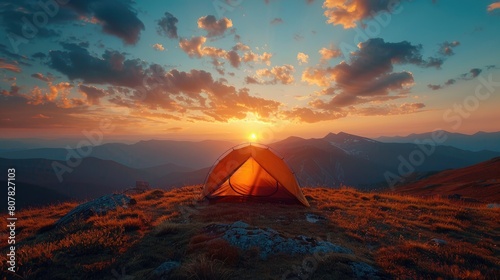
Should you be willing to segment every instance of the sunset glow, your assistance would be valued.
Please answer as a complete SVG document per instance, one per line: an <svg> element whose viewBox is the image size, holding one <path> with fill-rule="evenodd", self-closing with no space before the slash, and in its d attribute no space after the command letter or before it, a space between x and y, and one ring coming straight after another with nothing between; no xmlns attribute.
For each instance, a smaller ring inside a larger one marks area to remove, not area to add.
<svg viewBox="0 0 500 280"><path fill-rule="evenodd" d="M26 41L23 37L23 16L43 11L25 0L0 6L0 15L3 19L0 50L0 126L6 137L81 137L82 131L95 129L102 118L111 121L115 128L105 134L108 140L174 139L178 140L221 139L244 141L250 130L265 131L263 138L257 133L259 140L270 142L294 135L302 137L320 137L329 132L345 131L366 136L403 135L440 129L467 134L497 130L500 117L497 110L500 99L496 86L485 85L486 81L500 81L498 48L500 39L495 28L499 22L497 2L465 1L457 6L434 1L406 1L388 6L389 0L369 8L365 1L233 1L226 6L214 5L217 1L197 1L192 6L180 1L150 3L122 1L112 15L99 5L67 3ZM487 98L472 100L478 86ZM449 14L457 14L456 18L442 19Z"/></svg>
<svg viewBox="0 0 500 280"><path fill-rule="evenodd" d="M251 133L249 136L250 143L251 142L255 142L257 139L257 135L255 133Z"/></svg>

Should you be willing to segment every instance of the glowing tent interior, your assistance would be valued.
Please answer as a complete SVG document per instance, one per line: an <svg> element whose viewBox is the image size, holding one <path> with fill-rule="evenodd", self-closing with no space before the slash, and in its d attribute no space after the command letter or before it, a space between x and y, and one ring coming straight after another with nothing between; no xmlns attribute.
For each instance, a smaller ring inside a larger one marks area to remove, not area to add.
<svg viewBox="0 0 500 280"><path fill-rule="evenodd" d="M266 146L255 144L251 144L239 148L235 147L224 155L210 170L203 188L203 196L208 199L214 201L267 201L274 202L303 204L305 206L310 206L300 189L297 179L292 171L285 162Z"/></svg>

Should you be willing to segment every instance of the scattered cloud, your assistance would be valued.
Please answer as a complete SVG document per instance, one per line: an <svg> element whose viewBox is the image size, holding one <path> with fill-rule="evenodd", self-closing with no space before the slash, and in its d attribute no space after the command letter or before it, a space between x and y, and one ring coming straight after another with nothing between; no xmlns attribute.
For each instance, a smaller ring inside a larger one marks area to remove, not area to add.
<svg viewBox="0 0 500 280"><path fill-rule="evenodd" d="M478 68L474 68L470 70L469 75L470 73L470 78L474 78L478 76L479 76L479 75L482 71L483 70Z"/></svg>
<svg viewBox="0 0 500 280"><path fill-rule="evenodd" d="M495 2L491 4L487 7L487 11L490 12L491 12L497 9L500 9L500 2Z"/></svg>
<svg viewBox="0 0 500 280"><path fill-rule="evenodd" d="M249 47L241 43L237 43L231 50L227 51L223 49L210 46L204 46L208 38L201 36L197 37L193 37L189 40L184 38L180 40L179 45L182 50L191 57L201 58L204 57L209 57L212 59L212 63L220 73L224 71L220 67L225 63L221 60L227 60L233 68L238 68L242 62L246 63L253 62L261 62L270 65L270 61L272 54L265 52L263 54L259 55L251 51Z"/></svg>
<svg viewBox="0 0 500 280"><path fill-rule="evenodd" d="M280 83L284 85L293 84L294 80L293 74L295 70L292 65L285 65L281 66L276 66L270 69L258 69L254 77L247 76L244 81L248 84L276 84Z"/></svg>
<svg viewBox="0 0 500 280"><path fill-rule="evenodd" d="M319 66L306 68L302 74L302 81L312 85L323 87L321 91L317 93L317 98L309 102L310 107L294 110L294 116L301 112L307 115L307 118L299 119L308 122L333 119L342 117L347 114L364 115L382 115L414 113L424 108L425 104L396 104L388 102L407 97L407 93L414 83L413 73L406 71L394 72L394 65L412 64L421 67L438 67L443 63L434 58L430 58L426 60L422 58L422 47L405 41L397 43L389 43L380 38L375 38L359 44L357 51L351 53L350 62L343 61L332 67ZM327 59L336 54L332 54L326 49L321 49L320 54L324 54L323 59Z"/></svg>
<svg viewBox="0 0 500 280"><path fill-rule="evenodd" d="M127 44L136 44L139 39L141 31L145 29L143 22L137 17L137 13L131 5L135 2L131 0L118 1L118 0L103 1L97 0L71 0L63 7L68 7L78 14L78 19L83 20L90 23L94 23L102 26L103 32L120 38Z"/></svg>
<svg viewBox="0 0 500 280"><path fill-rule="evenodd" d="M160 51L164 51L165 49L163 45L158 43L157 43L153 45L153 48L156 50Z"/></svg>
<svg viewBox="0 0 500 280"><path fill-rule="evenodd" d="M39 59L43 59L47 57L48 56L44 53L40 52L35 52L37 53L34 53L31 57Z"/></svg>
<svg viewBox="0 0 500 280"><path fill-rule="evenodd" d="M421 109L425 108L425 104L421 103L404 103L400 105L389 104L381 106L374 106L366 107L358 109L354 109L351 113L363 116L379 116L396 115L400 115L416 113L421 111Z"/></svg>
<svg viewBox="0 0 500 280"><path fill-rule="evenodd" d="M61 32L59 30L51 29L50 24L55 26L62 24L73 22L81 24L94 24L102 27L102 32L118 37L126 44L135 45L138 41L141 33L145 28L144 24L138 17L135 9L133 0L111 0L107 1L95 0L74 0L70 1L65 1L65 5L57 5L58 11L51 16L48 24L42 24L36 27L36 36L44 38L60 36ZM21 20L23 18L32 18L40 12L40 5L31 0L21 0L17 1L9 1L1 6L0 11L0 18L2 25L9 32L24 37L25 31L25 21Z"/></svg>
<svg viewBox="0 0 500 280"><path fill-rule="evenodd" d="M208 16L200 17L198 20L198 27L207 31L207 37L215 37L223 35L225 31L233 26L232 22L229 18L224 17L218 20L212 15L206 15Z"/></svg>
<svg viewBox="0 0 500 280"><path fill-rule="evenodd" d="M293 38L294 38L294 40L298 42L304 40L304 36L302 34L296 33Z"/></svg>
<svg viewBox="0 0 500 280"><path fill-rule="evenodd" d="M346 117L348 113L343 111L337 112L322 112L316 111L306 107L302 107L298 108L295 108L289 111L286 111L283 113L286 118L300 122L310 123L314 123L322 121L339 119Z"/></svg>
<svg viewBox="0 0 500 280"><path fill-rule="evenodd" d="M31 118L36 119L47 119L52 118L43 114L38 114L36 115L35 115Z"/></svg>
<svg viewBox="0 0 500 280"><path fill-rule="evenodd" d="M451 42L446 41L440 45L440 48L439 53L442 55L446 56L450 56L454 55L454 53L453 48L454 48L460 45L460 42L456 41L453 41Z"/></svg>
<svg viewBox="0 0 500 280"><path fill-rule="evenodd" d="M104 90L97 88L93 86L79 85L79 90L86 96L88 104L93 105L99 105L100 103L100 98L101 98L107 95L106 94Z"/></svg>
<svg viewBox="0 0 500 280"><path fill-rule="evenodd" d="M318 51L321 56L321 61L324 62L330 60L330 59L340 57L342 54L342 52L338 49L332 46L328 47L330 48L323 48Z"/></svg>
<svg viewBox="0 0 500 280"><path fill-rule="evenodd" d="M438 90L442 88L444 86L440 85L429 84L426 86L432 90Z"/></svg>
<svg viewBox="0 0 500 280"><path fill-rule="evenodd" d="M29 62L33 60L23 55L18 54L11 51L10 50L6 45L0 43L0 53L4 54L5 56L11 58L9 59L15 60L19 63L17 64L21 64L29 66L30 65Z"/></svg>
<svg viewBox="0 0 500 280"><path fill-rule="evenodd" d="M272 25L282 24L283 22L282 18L275 18L269 23Z"/></svg>
<svg viewBox="0 0 500 280"><path fill-rule="evenodd" d="M306 64L308 63L309 57L307 54L300 52L297 54L297 58L299 65Z"/></svg>
<svg viewBox="0 0 500 280"><path fill-rule="evenodd" d="M106 50L101 57L97 57L90 54L87 49L74 44L67 44L63 43L64 50L51 51L49 54L50 59L49 66L54 69L66 75L70 80L81 79L84 83L97 84L108 84L121 86L134 87L141 85L144 78L146 70L142 61L138 59L126 59L124 54L116 51Z"/></svg>
<svg viewBox="0 0 500 280"><path fill-rule="evenodd" d="M169 12L165 12L164 16L159 20L158 19L158 23L157 30L158 34L165 36L172 39L178 38L177 29L176 23L177 24L178 23L178 19L170 13Z"/></svg>
<svg viewBox="0 0 500 280"><path fill-rule="evenodd" d="M18 73L22 72L19 66L16 62L9 62L4 59L0 58L0 69L3 69Z"/></svg>
<svg viewBox="0 0 500 280"><path fill-rule="evenodd" d="M169 132L175 132L173 133L182 131L185 129L182 127L172 127L165 130Z"/></svg>
<svg viewBox="0 0 500 280"><path fill-rule="evenodd" d="M450 79L449 79L443 84L442 85L438 84L428 84L427 87L432 90L439 90L452 85L456 83L458 81L466 81L471 80L479 76L483 71L483 69L479 68L473 68L468 71L468 72L461 74L454 78ZM486 66L486 70L494 69L496 67L493 65L489 65L491 66Z"/></svg>
<svg viewBox="0 0 500 280"><path fill-rule="evenodd" d="M336 25L342 25L346 29L357 27L357 23L363 20L372 18L376 14L382 11L386 11L390 10L391 6L394 1L379 1L357 0L324 0L323 7L325 10L324 14L327 18L327 22Z"/></svg>
<svg viewBox="0 0 500 280"><path fill-rule="evenodd" d="M49 75L50 76L45 76L41 73L35 73L30 76L37 79L38 79L45 82L52 82L54 78L55 77L53 77Z"/></svg>
<svg viewBox="0 0 500 280"><path fill-rule="evenodd" d="M255 53L251 51L247 51L249 52L245 52L243 56L243 61L246 62L261 62L269 66L271 65L271 61L272 55L271 53L265 52L260 55Z"/></svg>

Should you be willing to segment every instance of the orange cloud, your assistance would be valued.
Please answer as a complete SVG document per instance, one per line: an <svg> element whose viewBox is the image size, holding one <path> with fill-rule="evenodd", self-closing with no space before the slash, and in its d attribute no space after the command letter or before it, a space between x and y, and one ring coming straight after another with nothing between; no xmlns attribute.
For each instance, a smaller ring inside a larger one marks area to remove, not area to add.
<svg viewBox="0 0 500 280"><path fill-rule="evenodd" d="M500 9L500 2L495 2L491 4L487 7L487 11L490 12L491 12L496 9Z"/></svg>
<svg viewBox="0 0 500 280"><path fill-rule="evenodd" d="M198 27L207 31L207 37L212 37L219 36L223 35L225 31L233 26L232 22L230 19L226 18L225 17L218 20L216 20L215 16L211 15L206 15L208 16L200 17L198 20Z"/></svg>
<svg viewBox="0 0 500 280"><path fill-rule="evenodd" d="M397 115L410 114L414 113L419 112L426 106L422 103L404 103L400 105L390 104L384 106L364 107L366 108L355 109L351 112L359 115L368 116L374 116Z"/></svg>
<svg viewBox="0 0 500 280"><path fill-rule="evenodd" d="M20 73L21 71L21 70L17 64L17 63L15 64L9 63L4 60L5 59L0 58L0 69L5 69L13 72Z"/></svg>
<svg viewBox="0 0 500 280"><path fill-rule="evenodd" d="M261 62L270 65L270 61L272 54L265 52L261 55L256 54L251 51L249 47L241 43L237 43L231 50L227 51L223 49L210 46L203 46L206 42L207 38L202 36L197 37L193 37L190 39L180 39L179 45L182 50L191 57L195 57L199 58L204 57L208 57L212 58L212 64L217 67L224 65L219 59L227 60L234 68L238 68L241 62ZM219 72L223 71L218 68L216 68ZM241 51L244 53L240 55Z"/></svg>
<svg viewBox="0 0 500 280"><path fill-rule="evenodd" d="M300 52L297 55L297 59L299 63L299 65L305 64L308 63L309 57L307 54Z"/></svg>
<svg viewBox="0 0 500 280"><path fill-rule="evenodd" d="M394 8L394 1L378 1L356 0L325 0L323 6L325 10L324 14L327 18L327 22L336 25L342 25L346 29L357 27L357 22L365 19L372 18L377 13L383 11L389 11Z"/></svg>
<svg viewBox="0 0 500 280"><path fill-rule="evenodd" d="M164 51L165 49L163 45L158 43L157 43L153 45L153 48L159 51Z"/></svg>
<svg viewBox="0 0 500 280"><path fill-rule="evenodd" d="M256 54L251 51L249 51L245 53L244 52L242 60L245 62L261 62L269 66L271 65L271 63L270 59L272 58L272 54L265 52L261 55Z"/></svg>
<svg viewBox="0 0 500 280"><path fill-rule="evenodd" d="M73 87L73 85L67 82L63 82L56 84L52 84L50 81L48 84L48 89L43 89L37 86L32 89L29 94L24 96L27 98L27 104L34 105L54 104L60 108L72 108L77 106L81 106L86 104L83 100L76 98L68 98L70 91Z"/></svg>
<svg viewBox="0 0 500 280"><path fill-rule="evenodd" d="M201 57L204 55L204 51L202 47L205 42L206 42L206 38L202 36L198 36L200 37L193 37L189 40L184 38L179 41L179 45L183 51L189 55L191 57Z"/></svg>
<svg viewBox="0 0 500 280"><path fill-rule="evenodd" d="M330 59L338 57L342 55L341 51L337 49L332 46L333 47L327 48L323 48L318 51L321 56L321 60L324 61L330 60Z"/></svg>
<svg viewBox="0 0 500 280"><path fill-rule="evenodd" d="M35 73L30 76L37 79L38 79L45 82L50 82L54 79L53 78L49 73L49 76L44 76L43 74L39 73Z"/></svg>
<svg viewBox="0 0 500 280"><path fill-rule="evenodd" d="M285 85L293 83L294 79L293 75L295 68L291 65L286 64L282 66L276 66L270 69L257 69L255 78L249 76L245 78L246 83L250 84L254 83L255 84L275 84L280 83ZM269 78L266 80L262 80L262 78Z"/></svg>
<svg viewBox="0 0 500 280"><path fill-rule="evenodd" d="M347 112L339 112L317 111L313 110L309 108L301 107L303 108L295 108L289 111L282 112L287 119L295 120L294 121L310 123L314 123L327 120L333 120L343 118L347 116Z"/></svg>
<svg viewBox="0 0 500 280"><path fill-rule="evenodd" d="M311 85L316 85L325 87L330 85L333 81L333 77L329 69L326 69L309 67L303 71L301 80Z"/></svg>

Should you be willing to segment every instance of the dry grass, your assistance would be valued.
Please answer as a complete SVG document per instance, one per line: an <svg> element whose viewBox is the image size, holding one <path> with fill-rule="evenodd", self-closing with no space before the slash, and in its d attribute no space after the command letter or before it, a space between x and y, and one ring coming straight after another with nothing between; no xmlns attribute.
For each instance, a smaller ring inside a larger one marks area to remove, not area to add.
<svg viewBox="0 0 500 280"><path fill-rule="evenodd" d="M315 269L307 272L304 279L349 279L353 277L349 263L361 261L376 267L389 278L400 279L499 279L500 233L500 210L438 198L426 199L391 194L363 193L350 188L333 189L319 188L303 188L304 193L311 204L310 208L294 205L245 203L241 204L209 204L197 201L201 190L199 185L167 191L155 190L132 196L138 203L125 209L110 212L106 215L92 217L86 221L78 221L68 227L60 229L53 227L54 222L74 207L77 203L67 203L39 209L22 210L18 214L17 246L18 274L28 279L115 279L111 271L125 268L127 273L139 279L154 279L151 271L167 260L179 261L182 265L170 275L172 279L281 279L287 272L299 269L309 256L274 255L265 261L260 260L258 250L241 251L221 239L217 239L201 230L211 223L229 223L240 220L257 227L269 227L291 236L306 235L341 245L355 251L354 255L329 255L317 261ZM324 217L323 221L313 224L304 219L308 212ZM439 246L430 241L433 237L446 240L447 244ZM4 247L1 252L2 270L6 268Z"/></svg>

